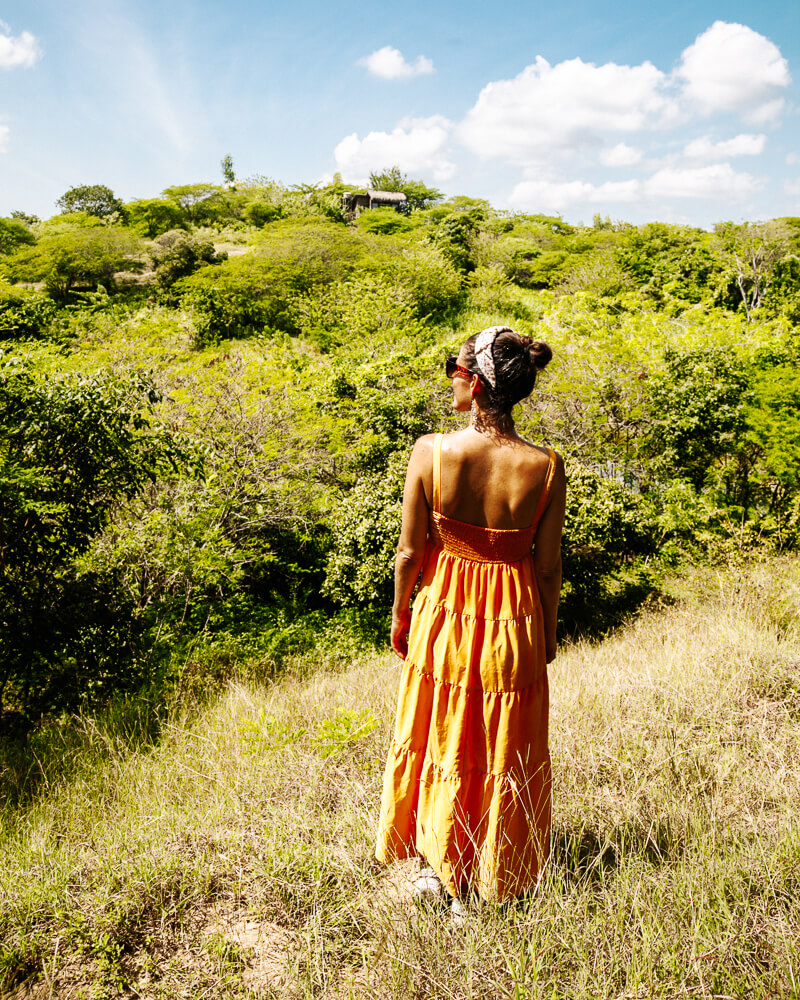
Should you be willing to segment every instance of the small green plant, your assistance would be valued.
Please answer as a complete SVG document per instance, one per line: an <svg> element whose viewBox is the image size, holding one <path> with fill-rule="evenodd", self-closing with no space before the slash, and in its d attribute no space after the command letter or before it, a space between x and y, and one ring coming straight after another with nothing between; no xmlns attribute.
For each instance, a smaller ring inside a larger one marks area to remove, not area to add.
<svg viewBox="0 0 800 1000"><path fill-rule="evenodd" d="M257 720L242 719L237 727L237 731L240 735L240 742L245 752L251 754L279 750L298 742L305 734L306 730L302 728L295 729L288 724L278 720L273 716L267 716L265 710L260 709Z"/></svg>
<svg viewBox="0 0 800 1000"><path fill-rule="evenodd" d="M328 758L340 754L348 747L364 738L376 728L378 721L371 711L366 709L359 712L342 709L334 717L321 721L317 728L316 748L323 758Z"/></svg>

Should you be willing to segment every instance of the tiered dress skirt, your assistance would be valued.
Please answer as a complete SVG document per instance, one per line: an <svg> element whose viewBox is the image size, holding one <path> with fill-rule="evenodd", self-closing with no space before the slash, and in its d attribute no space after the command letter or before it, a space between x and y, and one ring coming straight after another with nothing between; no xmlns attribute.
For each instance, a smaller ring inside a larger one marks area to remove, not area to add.
<svg viewBox="0 0 800 1000"><path fill-rule="evenodd" d="M549 700L543 622L531 551L536 525L520 530L489 529L453 520L433 510L419 589L413 605L408 654L402 669L395 729L385 771L376 854L384 862L420 855L436 872L453 896L470 887L487 899L501 900L523 894L535 886L550 851L551 771L548 743Z"/></svg>

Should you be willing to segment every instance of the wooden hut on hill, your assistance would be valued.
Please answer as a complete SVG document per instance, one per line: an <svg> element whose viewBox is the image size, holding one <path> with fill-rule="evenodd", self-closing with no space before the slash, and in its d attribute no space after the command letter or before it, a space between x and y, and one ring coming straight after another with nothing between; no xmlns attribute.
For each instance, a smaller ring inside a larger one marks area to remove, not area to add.
<svg viewBox="0 0 800 1000"><path fill-rule="evenodd" d="M363 210L380 207L391 207L397 209L407 201L406 193L371 189L367 189L365 192L345 192L342 197L342 208L348 218L356 218Z"/></svg>

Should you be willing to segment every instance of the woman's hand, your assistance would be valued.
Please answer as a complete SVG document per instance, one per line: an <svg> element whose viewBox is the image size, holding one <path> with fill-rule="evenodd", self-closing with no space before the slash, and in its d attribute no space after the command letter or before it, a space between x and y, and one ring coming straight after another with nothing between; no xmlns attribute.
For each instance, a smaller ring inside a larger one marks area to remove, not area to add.
<svg viewBox="0 0 800 1000"><path fill-rule="evenodd" d="M393 610L391 630L391 643L393 651L404 661L408 652L408 634L410 626L411 616L411 611L407 608L398 612Z"/></svg>

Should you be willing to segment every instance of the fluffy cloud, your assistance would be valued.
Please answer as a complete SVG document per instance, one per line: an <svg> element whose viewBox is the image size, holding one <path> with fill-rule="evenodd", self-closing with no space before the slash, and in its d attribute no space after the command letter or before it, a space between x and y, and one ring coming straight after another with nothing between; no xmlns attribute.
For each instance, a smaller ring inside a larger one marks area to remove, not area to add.
<svg viewBox="0 0 800 1000"><path fill-rule="evenodd" d="M728 163L692 169L661 169L648 178L598 184L582 181L560 181L537 179L523 181L514 188L509 200L513 207L521 210L555 213L614 204L634 204L645 205L666 199L696 199L738 201L753 194L763 186L762 180L747 173L736 173Z"/></svg>
<svg viewBox="0 0 800 1000"><path fill-rule="evenodd" d="M460 127L459 134L465 145L482 157L500 157L522 165L540 162L554 150L567 150L594 141L603 133L632 133L653 126L674 114L674 104L664 91L667 76L649 62L636 66L622 66L611 63L597 66L577 58L552 65L540 56L513 79L488 83Z"/></svg>
<svg viewBox="0 0 800 1000"><path fill-rule="evenodd" d="M738 112L749 121L764 123L774 119L783 108L783 100L776 96L776 88L786 88L791 80L787 64L776 45L764 36L741 24L717 21L684 50L674 76L682 83L684 99L701 114L707 115L717 111Z"/></svg>
<svg viewBox="0 0 800 1000"><path fill-rule="evenodd" d="M436 182L449 180L455 173L455 166L447 157L447 145L452 124L445 118L439 115L421 119L404 119L390 132L370 132L361 140L355 132L341 140L334 150L337 168L345 180L355 183L364 183L371 172L396 165L406 172L416 175L431 175Z"/></svg>
<svg viewBox="0 0 800 1000"><path fill-rule="evenodd" d="M788 180L784 182L784 190L789 194L793 196L800 196L800 177L792 180Z"/></svg>
<svg viewBox="0 0 800 1000"><path fill-rule="evenodd" d="M684 156L691 159L721 159L731 157L747 155L758 155L763 152L766 144L766 135L762 134L741 134L729 140L714 142L707 136L700 137L687 144L683 151Z"/></svg>
<svg viewBox="0 0 800 1000"><path fill-rule="evenodd" d="M432 60L420 54L413 63L408 63L400 51L390 46L384 46L358 61L358 65L364 65L371 74L386 79L400 79L420 75L430 74L434 72L434 66Z"/></svg>
<svg viewBox="0 0 800 1000"><path fill-rule="evenodd" d="M634 148L624 143L620 143L611 148L601 151L598 158L600 163L605 166L612 167L622 167L634 165L640 162L642 158L642 154L640 150Z"/></svg>
<svg viewBox="0 0 800 1000"><path fill-rule="evenodd" d="M598 185L582 181L557 182L544 180L532 180L519 183L513 190L509 200L512 206L522 210L550 213L560 213L577 205L593 206L612 202L621 203L630 203L638 200L641 192L640 182L636 180L620 182L608 182Z"/></svg>
<svg viewBox="0 0 800 1000"><path fill-rule="evenodd" d="M8 126L0 125L0 153L5 153L8 149L9 130Z"/></svg>
<svg viewBox="0 0 800 1000"><path fill-rule="evenodd" d="M5 69L20 67L32 67L40 55L40 50L36 39L30 32L26 31L15 37L11 35L11 28L0 20L0 68Z"/></svg>
<svg viewBox="0 0 800 1000"><path fill-rule="evenodd" d="M644 184L644 189L647 195L657 198L693 198L739 200L757 192L763 185L763 180L747 173L734 171L730 164L724 163L703 167L683 169L673 168L665 168L656 172Z"/></svg>

